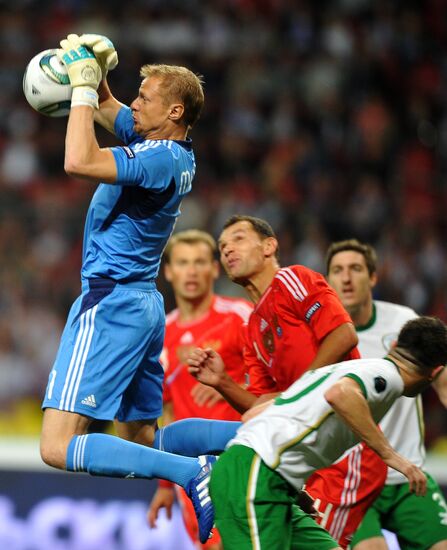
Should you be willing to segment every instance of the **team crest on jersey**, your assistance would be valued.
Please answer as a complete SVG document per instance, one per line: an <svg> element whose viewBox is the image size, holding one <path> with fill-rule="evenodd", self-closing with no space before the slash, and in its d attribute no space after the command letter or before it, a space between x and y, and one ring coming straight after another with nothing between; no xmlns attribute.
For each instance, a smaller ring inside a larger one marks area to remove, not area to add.
<svg viewBox="0 0 447 550"><path fill-rule="evenodd" d="M276 315L274 315L269 323L263 319L261 321L261 325L262 339L264 347L271 356L275 350L274 333L276 333L277 337L281 339L283 332ZM273 330L272 328L270 325L273 325Z"/></svg>
<svg viewBox="0 0 447 550"><path fill-rule="evenodd" d="M398 335L398 333L388 333L383 336L381 340L384 348L387 352L389 351L394 341L397 341Z"/></svg>
<svg viewBox="0 0 447 550"><path fill-rule="evenodd" d="M274 350L275 350L273 333L269 326L269 328L262 335L262 340L264 348L265 348L270 355L273 354Z"/></svg>

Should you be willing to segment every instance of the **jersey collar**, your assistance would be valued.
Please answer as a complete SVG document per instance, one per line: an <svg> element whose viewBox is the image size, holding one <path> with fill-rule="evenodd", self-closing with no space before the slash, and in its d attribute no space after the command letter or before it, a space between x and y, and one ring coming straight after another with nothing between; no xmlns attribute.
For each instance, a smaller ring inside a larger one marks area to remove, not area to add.
<svg viewBox="0 0 447 550"><path fill-rule="evenodd" d="M192 139L190 138L186 138L186 140L172 140L176 143L188 151L192 150Z"/></svg>
<svg viewBox="0 0 447 550"><path fill-rule="evenodd" d="M355 327L356 332L361 332L366 330L370 328L375 324L377 315L375 302L373 302L372 307L372 315L368 322L364 325L358 326Z"/></svg>

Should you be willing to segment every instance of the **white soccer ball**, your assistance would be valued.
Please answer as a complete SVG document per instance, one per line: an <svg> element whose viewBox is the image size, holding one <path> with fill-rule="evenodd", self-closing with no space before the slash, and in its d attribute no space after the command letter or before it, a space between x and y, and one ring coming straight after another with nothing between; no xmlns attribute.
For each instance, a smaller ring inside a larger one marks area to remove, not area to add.
<svg viewBox="0 0 447 550"><path fill-rule="evenodd" d="M25 71L23 79L23 90L28 103L37 111L45 115L53 117L60 117L69 115L71 103L72 89L66 68L56 55L57 49L48 49L39 53L31 59Z"/></svg>

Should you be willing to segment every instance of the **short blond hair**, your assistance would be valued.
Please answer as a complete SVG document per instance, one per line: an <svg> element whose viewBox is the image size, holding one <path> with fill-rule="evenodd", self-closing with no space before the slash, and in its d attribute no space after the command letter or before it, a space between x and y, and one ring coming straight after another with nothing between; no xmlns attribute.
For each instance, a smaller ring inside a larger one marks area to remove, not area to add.
<svg viewBox="0 0 447 550"><path fill-rule="evenodd" d="M180 101L184 107L183 121L187 129L192 128L199 118L204 103L203 76L195 74L190 70L185 67L172 65L160 64L146 64L140 68L140 76L144 78L153 77L157 77L162 79L161 87L166 95L166 101L169 103L176 101Z"/></svg>
<svg viewBox="0 0 447 550"><path fill-rule="evenodd" d="M164 258L166 263L170 264L172 250L175 246L175 245L180 243L191 244L204 243L209 247L211 256L213 260L217 249L216 240L208 233L204 231L196 229L190 229L173 234L168 242L164 252Z"/></svg>

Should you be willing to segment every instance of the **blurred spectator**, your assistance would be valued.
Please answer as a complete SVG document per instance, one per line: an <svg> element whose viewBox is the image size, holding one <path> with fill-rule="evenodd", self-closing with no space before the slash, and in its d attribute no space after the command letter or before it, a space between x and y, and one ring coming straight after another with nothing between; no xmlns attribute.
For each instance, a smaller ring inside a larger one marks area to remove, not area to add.
<svg viewBox="0 0 447 550"><path fill-rule="evenodd" d="M287 2L283 0L212 0L208 2L144 0L126 3L110 0L105 14L101 0L78 1L21 0L0 5L0 86L0 256L0 410L15 396L41 396L67 307L79 291L79 257L85 206L95 187L68 179L63 171L65 120L50 119L31 111L19 91L25 65L40 50L53 47L69 32L101 32L113 38L123 63L109 76L118 95L131 102L136 70L145 62L183 62L205 76L207 96L203 119L192 135L197 153L197 176L193 192L183 205L178 228L198 227L217 234L228 215L241 212L268 218L281 238L282 263L300 262L323 271L323 256L328 242L353 236L376 245L381 263L376 297L409 305L421 313L435 314L447 321L447 183L447 30L444 1L418 3L353 0ZM429 434L445 433L446 415L434 405L427 409L434 423ZM174 306L169 289L160 277L168 311ZM238 293L224 278L218 284L219 292ZM102 132L100 141L109 146L114 139Z"/></svg>

